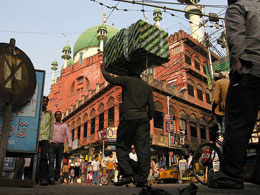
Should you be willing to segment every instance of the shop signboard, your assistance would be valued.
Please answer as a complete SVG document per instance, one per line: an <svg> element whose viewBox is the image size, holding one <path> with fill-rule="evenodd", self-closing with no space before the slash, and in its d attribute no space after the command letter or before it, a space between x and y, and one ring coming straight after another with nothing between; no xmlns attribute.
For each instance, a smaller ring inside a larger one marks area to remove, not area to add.
<svg viewBox="0 0 260 195"><path fill-rule="evenodd" d="M32 153L37 153L37 147L38 133L40 117L41 104L44 84L45 72L40 70L35 70L36 76L36 86L35 91L31 99L28 103L11 114L10 124L8 136L7 152ZM3 122L3 116L4 102L0 101L0 134L1 134Z"/></svg>
<svg viewBox="0 0 260 195"><path fill-rule="evenodd" d="M117 127L108 127L107 130L107 142L115 142L117 137Z"/></svg>
<svg viewBox="0 0 260 195"><path fill-rule="evenodd" d="M184 143L184 138L186 137L176 134L170 133L169 136L169 147L175 148L179 148L183 147Z"/></svg>
<svg viewBox="0 0 260 195"><path fill-rule="evenodd" d="M103 140L106 139L106 133L107 135L106 129L101 129L103 130L99 130L98 133L97 131L99 140Z"/></svg>
<svg viewBox="0 0 260 195"><path fill-rule="evenodd" d="M13 157L5 157L4 162L3 172L4 171L9 171L7 172L11 171L10 172L14 171L15 165L15 158Z"/></svg>
<svg viewBox="0 0 260 195"><path fill-rule="evenodd" d="M112 151L116 150L116 145L108 145L107 148L107 150L114 150Z"/></svg>
<svg viewBox="0 0 260 195"><path fill-rule="evenodd" d="M166 132L174 132L174 124L173 115L165 114L165 124Z"/></svg>
<svg viewBox="0 0 260 195"><path fill-rule="evenodd" d="M74 139L76 140L73 140L72 145L72 150L74 150L78 148L78 139Z"/></svg>

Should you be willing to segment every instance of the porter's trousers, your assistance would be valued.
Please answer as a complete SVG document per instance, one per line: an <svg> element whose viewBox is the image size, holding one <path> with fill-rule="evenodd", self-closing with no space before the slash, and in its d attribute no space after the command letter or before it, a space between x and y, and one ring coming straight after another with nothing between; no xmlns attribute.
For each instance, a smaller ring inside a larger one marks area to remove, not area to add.
<svg viewBox="0 0 260 195"><path fill-rule="evenodd" d="M130 162L129 154L131 150L131 145L134 144L138 159L139 169L138 182L142 183L146 183L150 168L150 123L148 117L146 118L135 119L129 120L121 120L118 128L117 135L116 148L116 152L118 160L119 167L124 177L134 176L133 168Z"/></svg>
<svg viewBox="0 0 260 195"><path fill-rule="evenodd" d="M231 75L230 79L230 83L226 99L225 127L225 131L223 151L223 160L221 163L221 171L228 176L233 179L237 182L243 182L244 178L244 166L246 158L246 149L254 127L256 121L260 103L260 78L253 76L249 74L241 75L236 72ZM259 157L260 155L260 151L258 151L257 158L256 166L254 172L255 177L260 180L260 161Z"/></svg>

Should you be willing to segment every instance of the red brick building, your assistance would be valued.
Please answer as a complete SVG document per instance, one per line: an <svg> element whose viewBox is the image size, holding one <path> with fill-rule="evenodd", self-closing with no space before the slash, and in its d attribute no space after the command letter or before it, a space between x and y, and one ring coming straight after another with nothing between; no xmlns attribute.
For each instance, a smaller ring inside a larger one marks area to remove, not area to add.
<svg viewBox="0 0 260 195"><path fill-rule="evenodd" d="M152 150L154 154L160 157L165 156L168 160L168 151L175 151L176 148L186 148L195 149L200 144L209 139L208 121L207 120L210 114L211 106L210 100L211 92L209 91L205 71L207 64L207 52L206 48L188 34L181 30L169 36L170 54L171 58L169 62L160 67L151 70L147 70L141 77L153 87L153 91L156 110L155 118L151 122L151 136ZM114 150L114 142L104 142L104 146L98 134L109 127L115 127L114 130L119 124L119 115L120 111L119 106L121 102L121 87L111 85L105 81L101 74L100 67L102 60L102 52L97 50L95 54L87 56L85 52L99 47L99 43L85 45L80 48L76 43L74 47L74 59L64 58L67 66L63 68L61 75L57 78L56 83L51 86L48 108L54 112L58 110L62 111L63 115L63 120L68 124L71 131L74 142L74 149L73 154L83 156L87 154L91 151L95 152L105 150ZM181 133L184 134L185 139L184 143L178 143L172 147L169 147L169 136L165 126L165 116L168 112L173 115L174 123L174 134L177 138ZM87 29L88 37L94 37L92 31ZM218 59L218 56L212 54L213 61ZM117 32L113 27L113 32L111 36ZM167 100L167 95L169 98L169 104ZM95 31L99 28L95 26ZM75 52L75 47L79 48Z"/></svg>

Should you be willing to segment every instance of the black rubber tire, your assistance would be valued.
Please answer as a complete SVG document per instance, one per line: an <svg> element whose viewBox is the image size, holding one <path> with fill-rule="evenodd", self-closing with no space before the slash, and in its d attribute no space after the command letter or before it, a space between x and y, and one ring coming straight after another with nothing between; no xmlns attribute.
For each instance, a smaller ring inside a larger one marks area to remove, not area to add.
<svg viewBox="0 0 260 195"><path fill-rule="evenodd" d="M193 171L196 178L198 182L204 185L208 185L208 180L209 179L205 178L206 172L207 169L207 175L214 178L218 174L219 170L220 163L222 159L222 152L217 146L212 143L204 143L206 144L202 144L195 152L193 156L192 165ZM202 156L203 152L208 148L209 158L202 158Z"/></svg>

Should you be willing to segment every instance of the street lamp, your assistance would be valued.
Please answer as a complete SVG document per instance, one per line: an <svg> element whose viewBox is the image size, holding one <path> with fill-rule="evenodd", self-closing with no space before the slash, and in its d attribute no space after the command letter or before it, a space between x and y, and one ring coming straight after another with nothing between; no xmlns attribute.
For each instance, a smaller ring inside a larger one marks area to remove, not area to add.
<svg viewBox="0 0 260 195"><path fill-rule="evenodd" d="M169 108L170 98L174 96L175 94L171 96L167 96L167 112L169 116ZM188 89L186 87L182 87L179 91L178 89L178 93L183 93Z"/></svg>

